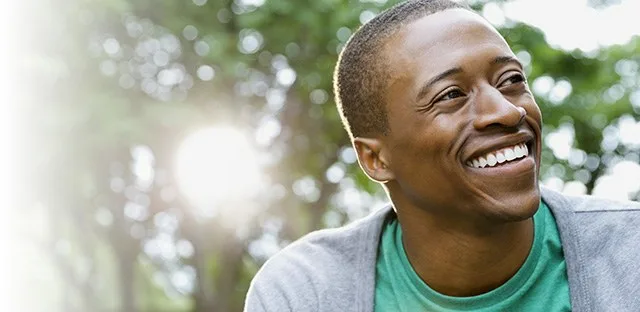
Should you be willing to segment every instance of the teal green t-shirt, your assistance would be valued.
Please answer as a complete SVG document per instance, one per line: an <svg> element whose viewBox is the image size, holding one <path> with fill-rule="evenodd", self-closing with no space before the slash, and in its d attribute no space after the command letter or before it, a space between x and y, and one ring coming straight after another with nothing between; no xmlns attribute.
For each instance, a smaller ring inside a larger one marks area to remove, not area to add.
<svg viewBox="0 0 640 312"><path fill-rule="evenodd" d="M525 262L515 275L498 288L484 294L470 297L454 297L441 294L430 288L414 271L406 255L402 242L402 232L396 217L389 218L384 225L378 252L376 268L375 311L413 312L422 311L480 311L484 312L495 311L571 311L568 282L565 262L559 235L555 220L548 207L541 201L539 208L534 217L535 234L532 248Z"/></svg>

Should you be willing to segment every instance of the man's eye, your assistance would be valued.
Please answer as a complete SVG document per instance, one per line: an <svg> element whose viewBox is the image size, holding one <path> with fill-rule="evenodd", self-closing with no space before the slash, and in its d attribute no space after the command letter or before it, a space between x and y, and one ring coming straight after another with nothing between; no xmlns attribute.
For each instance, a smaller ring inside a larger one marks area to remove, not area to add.
<svg viewBox="0 0 640 312"><path fill-rule="evenodd" d="M446 93L437 99L436 102L444 101L453 99L459 97L464 96L464 95L460 90L456 89L454 90L452 90Z"/></svg>
<svg viewBox="0 0 640 312"><path fill-rule="evenodd" d="M503 87L516 84L523 82L527 82L522 74L514 74L505 80L500 86L501 87Z"/></svg>

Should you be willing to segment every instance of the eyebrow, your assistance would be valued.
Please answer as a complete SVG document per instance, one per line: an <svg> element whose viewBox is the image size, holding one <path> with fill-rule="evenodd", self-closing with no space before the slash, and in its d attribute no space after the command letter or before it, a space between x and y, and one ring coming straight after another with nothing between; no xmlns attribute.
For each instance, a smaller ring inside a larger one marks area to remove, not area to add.
<svg viewBox="0 0 640 312"><path fill-rule="evenodd" d="M510 63L516 64L521 70L523 70L523 66L520 61L516 58L512 56L498 56L491 61L491 65L502 65Z"/></svg>
<svg viewBox="0 0 640 312"><path fill-rule="evenodd" d="M416 97L416 101L418 101L424 97L428 92L434 84L451 76L463 72L463 69L460 67L454 67L443 72L431 79L421 88ZM512 63L518 66L523 71L523 66L520 61L516 58L512 56L498 56L489 63L492 65L502 65Z"/></svg>

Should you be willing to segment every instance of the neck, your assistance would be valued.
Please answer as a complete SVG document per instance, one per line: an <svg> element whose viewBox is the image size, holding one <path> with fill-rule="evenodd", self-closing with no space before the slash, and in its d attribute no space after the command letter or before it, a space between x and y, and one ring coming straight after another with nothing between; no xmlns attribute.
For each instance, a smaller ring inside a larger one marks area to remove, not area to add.
<svg viewBox="0 0 640 312"><path fill-rule="evenodd" d="M423 210L401 210L398 216L403 232L403 242L409 261L421 279L437 292L451 296L472 296L481 294L497 288L514 275L526 260L533 242L534 231L532 217L522 221L504 223L497 225L479 226L476 221L465 225L460 223L459 218L446 219L441 216L436 217Z"/></svg>

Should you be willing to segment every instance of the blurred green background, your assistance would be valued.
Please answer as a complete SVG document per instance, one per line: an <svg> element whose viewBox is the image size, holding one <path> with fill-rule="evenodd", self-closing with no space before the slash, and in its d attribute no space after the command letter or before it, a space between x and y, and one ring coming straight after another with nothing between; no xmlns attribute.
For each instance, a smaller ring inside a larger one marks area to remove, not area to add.
<svg viewBox="0 0 640 312"><path fill-rule="evenodd" d="M17 281L10 286L19 296L17 311L241 311L251 278L266 259L292 241L313 230L343 225L385 204L383 190L362 175L333 103L332 72L339 50L357 27L397 0L41 0L22 3L24 15L16 29L16 63L21 67L15 81L20 86L15 120L15 192L11 223L18 247L6 256L19 265L10 268ZM471 5L498 27L526 67L530 83L544 116L543 184L573 194L593 193L614 198L640 199L640 36L631 34L615 42L593 43L598 34L575 21L578 11L602 17L631 1L571 1L569 6L541 0L526 14L553 22L559 14L570 17L549 27L563 30L564 38L523 23L507 14L515 1L473 1ZM635 18L623 26L605 23L596 27L614 36L638 23ZM585 44L562 45L577 37L587 40Z"/></svg>

